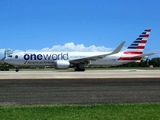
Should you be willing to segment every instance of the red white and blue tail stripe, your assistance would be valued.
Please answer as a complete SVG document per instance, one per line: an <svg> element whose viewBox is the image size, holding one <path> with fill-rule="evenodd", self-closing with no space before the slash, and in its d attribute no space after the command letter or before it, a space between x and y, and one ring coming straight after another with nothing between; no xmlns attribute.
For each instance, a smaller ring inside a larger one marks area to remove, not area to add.
<svg viewBox="0 0 160 120"><path fill-rule="evenodd" d="M144 29L144 33L143 31L136 40L124 51L123 52L123 57L120 57L119 60L142 60L140 59L142 58L137 56L141 56L142 55L148 39L151 31L151 29L146 29L145 31ZM136 55L137 57L135 57Z"/></svg>
<svg viewBox="0 0 160 120"><path fill-rule="evenodd" d="M124 51L124 54L142 54L146 45L147 41L151 31L151 29L145 29L147 30L143 30L145 31L141 33L143 34L139 35L139 37L127 48L128 49Z"/></svg>

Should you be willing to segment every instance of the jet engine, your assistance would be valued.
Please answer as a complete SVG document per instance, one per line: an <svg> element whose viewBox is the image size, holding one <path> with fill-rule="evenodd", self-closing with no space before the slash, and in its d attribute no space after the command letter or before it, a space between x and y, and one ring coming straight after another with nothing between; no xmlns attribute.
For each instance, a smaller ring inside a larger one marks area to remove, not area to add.
<svg viewBox="0 0 160 120"><path fill-rule="evenodd" d="M59 69L69 68L70 64L69 61L63 60L57 60L56 65L55 67Z"/></svg>

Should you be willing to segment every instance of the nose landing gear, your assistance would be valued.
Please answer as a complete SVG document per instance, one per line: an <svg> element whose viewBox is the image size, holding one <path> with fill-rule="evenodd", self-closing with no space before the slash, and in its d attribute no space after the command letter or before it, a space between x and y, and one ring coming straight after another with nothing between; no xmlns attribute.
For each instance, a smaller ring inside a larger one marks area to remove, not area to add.
<svg viewBox="0 0 160 120"><path fill-rule="evenodd" d="M19 69L16 65L15 68L16 68L15 71L18 72L19 70Z"/></svg>

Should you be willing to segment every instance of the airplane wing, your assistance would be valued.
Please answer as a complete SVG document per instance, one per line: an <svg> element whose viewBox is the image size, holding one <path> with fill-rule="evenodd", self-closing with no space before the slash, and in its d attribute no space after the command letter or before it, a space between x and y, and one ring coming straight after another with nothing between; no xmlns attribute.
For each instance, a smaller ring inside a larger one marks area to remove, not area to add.
<svg viewBox="0 0 160 120"><path fill-rule="evenodd" d="M114 51L110 53L97 55L86 57L78 58L70 60L70 63L85 62L88 61L96 61L96 60L105 58L105 57L113 54L117 54L119 51L120 53L120 51L125 43L125 41L123 41Z"/></svg>

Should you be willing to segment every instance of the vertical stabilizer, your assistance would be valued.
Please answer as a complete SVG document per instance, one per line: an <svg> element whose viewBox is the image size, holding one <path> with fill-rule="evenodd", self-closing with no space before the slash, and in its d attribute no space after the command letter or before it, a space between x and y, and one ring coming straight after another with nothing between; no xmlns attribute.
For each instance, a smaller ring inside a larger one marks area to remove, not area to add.
<svg viewBox="0 0 160 120"><path fill-rule="evenodd" d="M145 31L144 29L144 33L143 31L136 40L122 53L127 54L139 54L137 55L143 54L144 49L146 45L147 41L151 31L151 29L146 29Z"/></svg>

